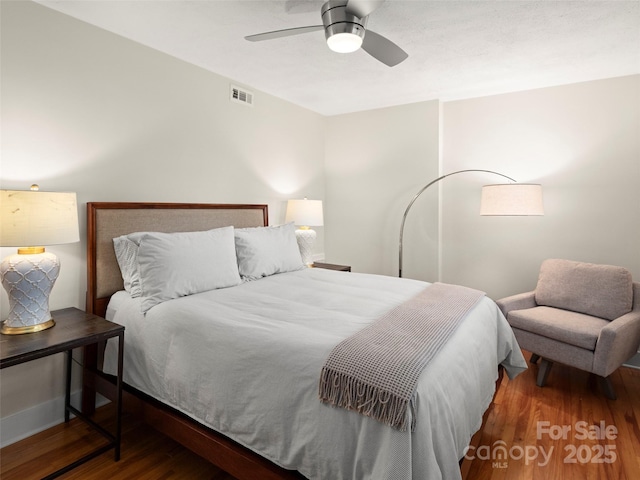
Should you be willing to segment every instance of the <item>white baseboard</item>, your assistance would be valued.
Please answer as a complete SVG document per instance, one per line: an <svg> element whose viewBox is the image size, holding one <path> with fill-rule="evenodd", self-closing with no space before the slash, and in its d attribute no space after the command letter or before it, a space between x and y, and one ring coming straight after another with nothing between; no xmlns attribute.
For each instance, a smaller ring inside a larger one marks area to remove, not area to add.
<svg viewBox="0 0 640 480"><path fill-rule="evenodd" d="M35 406L0 419L0 448L4 447L64 422L64 395L49 401ZM72 405L80 405L81 392L79 390L71 394L71 399ZM109 402L105 397L99 396L96 402L96 406L101 406Z"/></svg>

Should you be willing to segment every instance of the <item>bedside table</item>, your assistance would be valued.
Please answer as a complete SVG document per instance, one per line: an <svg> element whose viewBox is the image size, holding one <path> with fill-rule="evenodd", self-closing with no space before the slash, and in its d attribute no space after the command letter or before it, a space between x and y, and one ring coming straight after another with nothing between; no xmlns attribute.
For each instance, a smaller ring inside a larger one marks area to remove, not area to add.
<svg viewBox="0 0 640 480"><path fill-rule="evenodd" d="M115 452L115 462L120 459L123 348L124 344L124 327L94 315L86 313L76 308L69 308L51 312L57 324L52 328L35 333L16 335L0 335L0 369L20 364L62 352L66 352L65 405L65 422L69 421L70 413L84 421L99 432L108 440L107 444L49 475L44 479L53 479L71 470L77 466L113 448ZM116 384L117 389L116 408L116 433L111 434L70 404L70 397L73 349L99 343L113 337L118 337L118 368Z"/></svg>
<svg viewBox="0 0 640 480"><path fill-rule="evenodd" d="M312 266L314 268L319 268L333 270L338 271L351 272L351 266L332 264L326 263L322 263L314 262Z"/></svg>

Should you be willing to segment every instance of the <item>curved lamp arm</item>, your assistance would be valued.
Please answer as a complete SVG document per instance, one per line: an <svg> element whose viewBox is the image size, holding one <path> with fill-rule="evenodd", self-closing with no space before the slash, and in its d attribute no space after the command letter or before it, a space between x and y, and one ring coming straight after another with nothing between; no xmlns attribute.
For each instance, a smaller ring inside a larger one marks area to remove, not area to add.
<svg viewBox="0 0 640 480"><path fill-rule="evenodd" d="M403 216L400 229L399 244L399 277L402 277L403 257L403 235L405 222L408 214L411 208L420 195L432 185L442 180L447 177L458 174L468 172L481 172L494 174L505 178L513 182L516 182L516 180L503 174L491 170L475 169L467 169L450 173L439 177L429 183L420 190L416 194L407 206Z"/></svg>

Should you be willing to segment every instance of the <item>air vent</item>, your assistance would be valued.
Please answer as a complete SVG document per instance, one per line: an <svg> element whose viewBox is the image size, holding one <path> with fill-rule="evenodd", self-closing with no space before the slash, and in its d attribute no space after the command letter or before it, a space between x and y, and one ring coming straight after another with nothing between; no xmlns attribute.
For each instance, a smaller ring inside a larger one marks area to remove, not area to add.
<svg viewBox="0 0 640 480"><path fill-rule="evenodd" d="M253 93L233 85L230 85L230 100L233 102L239 103L250 106L253 106Z"/></svg>

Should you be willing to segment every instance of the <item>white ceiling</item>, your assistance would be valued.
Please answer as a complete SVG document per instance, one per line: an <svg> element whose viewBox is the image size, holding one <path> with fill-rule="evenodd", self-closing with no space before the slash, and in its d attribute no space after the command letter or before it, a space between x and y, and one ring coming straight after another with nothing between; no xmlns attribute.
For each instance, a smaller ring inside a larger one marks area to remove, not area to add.
<svg viewBox="0 0 640 480"><path fill-rule="evenodd" d="M332 115L433 99L446 101L640 73L640 1L590 1L501 1L485 0L465 1L389 0L370 15L367 28L387 37L410 54L405 62L390 68L361 51L350 54L336 54L327 48L322 31L256 43L245 41L243 36L266 31L321 24L320 11L323 0L136 0L39 0L44 5L229 78L251 89L263 91L325 115Z"/></svg>

